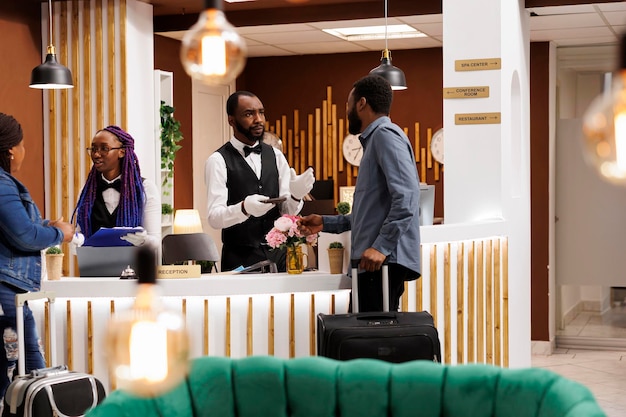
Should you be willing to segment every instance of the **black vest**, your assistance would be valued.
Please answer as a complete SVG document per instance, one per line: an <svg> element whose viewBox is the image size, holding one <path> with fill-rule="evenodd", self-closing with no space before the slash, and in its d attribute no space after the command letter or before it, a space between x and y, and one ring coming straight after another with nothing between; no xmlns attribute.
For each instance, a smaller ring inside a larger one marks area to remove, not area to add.
<svg viewBox="0 0 626 417"><path fill-rule="evenodd" d="M259 194L273 198L279 196L279 190L278 171L276 161L276 156L272 147L263 143L258 144L262 147L261 158L261 176L259 180L255 173L242 156L229 141L217 150L224 158L227 171L226 185L228 190L227 204L232 205L244 200L248 195ZM251 216L244 222L222 230L222 240L225 245L237 245L258 247L262 244L266 243L265 236L273 226L274 221L281 215L278 207L274 207L262 217L255 217Z"/></svg>
<svg viewBox="0 0 626 417"><path fill-rule="evenodd" d="M91 216L91 227L92 233L94 233L103 227L108 228L112 228L116 226L116 222L119 206L114 209L113 213L109 213L103 198L102 193L105 189L105 183L99 173L97 181L97 185L96 198L92 207Z"/></svg>

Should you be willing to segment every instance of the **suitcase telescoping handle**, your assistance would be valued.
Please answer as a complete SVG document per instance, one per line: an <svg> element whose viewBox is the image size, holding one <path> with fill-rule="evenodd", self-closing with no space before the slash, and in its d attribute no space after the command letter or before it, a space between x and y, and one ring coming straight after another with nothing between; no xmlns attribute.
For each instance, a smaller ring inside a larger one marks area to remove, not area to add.
<svg viewBox="0 0 626 417"><path fill-rule="evenodd" d="M15 298L18 341L18 375L22 376L25 375L25 366L24 325L24 320L23 309L25 302L29 300L48 299L49 303L50 326L50 358L53 365L56 357L56 345L55 341L56 333L54 306L55 305L56 293L49 291L41 291L39 292L31 292L19 294L16 294Z"/></svg>
<svg viewBox="0 0 626 417"><path fill-rule="evenodd" d="M359 313L358 296L358 267L361 259L351 259L352 275L352 309L354 313ZM389 284L388 267L386 259L382 266L382 285L383 307L383 312L389 312Z"/></svg>

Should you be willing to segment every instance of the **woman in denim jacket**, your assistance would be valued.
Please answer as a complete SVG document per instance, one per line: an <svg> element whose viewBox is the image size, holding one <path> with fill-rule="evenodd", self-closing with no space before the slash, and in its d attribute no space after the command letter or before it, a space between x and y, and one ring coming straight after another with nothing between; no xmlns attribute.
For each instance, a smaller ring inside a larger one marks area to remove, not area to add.
<svg viewBox="0 0 626 417"><path fill-rule="evenodd" d="M25 151L21 126L12 116L0 113L0 329L2 333L4 352L0 351L0 399L2 399L14 373L18 358L15 294L40 290L42 256L41 251L48 247L71 241L74 233L74 227L61 219L54 221L42 220L40 213L25 186L13 176L20 168L24 159ZM24 310L25 350L26 356L25 367L27 372L33 369L45 367L33 316L31 311L26 304Z"/></svg>

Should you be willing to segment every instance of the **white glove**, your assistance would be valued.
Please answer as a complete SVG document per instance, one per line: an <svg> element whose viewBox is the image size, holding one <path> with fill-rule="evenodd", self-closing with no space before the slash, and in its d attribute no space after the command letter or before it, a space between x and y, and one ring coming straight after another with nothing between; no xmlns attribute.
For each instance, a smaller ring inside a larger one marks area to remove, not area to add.
<svg viewBox="0 0 626 417"><path fill-rule="evenodd" d="M73 237L71 241L69 246L71 255L75 255L78 253L77 252L76 248L81 246L84 244L85 238L83 234L79 232L76 232Z"/></svg>
<svg viewBox="0 0 626 417"><path fill-rule="evenodd" d="M261 202L269 197L261 195L257 194L247 196L243 202L243 208L247 214L256 217L261 217L274 207L274 204L267 203Z"/></svg>
<svg viewBox="0 0 626 417"><path fill-rule="evenodd" d="M147 236L147 231L143 230L138 232L128 234L120 237L120 239L124 240L130 243L134 246L141 246L146 242Z"/></svg>
<svg viewBox="0 0 626 417"><path fill-rule="evenodd" d="M312 188L315 181L315 177L313 173L313 168L309 167L306 171L299 175L296 175L296 171L291 167L290 174L290 191L292 196L297 199L301 199L310 192Z"/></svg>

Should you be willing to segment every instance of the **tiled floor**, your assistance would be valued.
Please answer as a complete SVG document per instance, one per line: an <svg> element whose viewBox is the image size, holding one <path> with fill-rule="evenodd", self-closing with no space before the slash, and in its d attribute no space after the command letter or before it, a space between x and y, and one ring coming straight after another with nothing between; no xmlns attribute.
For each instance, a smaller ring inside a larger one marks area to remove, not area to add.
<svg viewBox="0 0 626 417"><path fill-rule="evenodd" d="M552 355L548 356L533 355L532 360L533 366L546 368L566 377L579 382L589 387L608 417L626 417L626 347L626 312L626 307L620 306L605 314L584 312L579 314L566 328L557 332L557 346L559 346L559 340L568 342L569 348L558 347ZM574 348L575 345L586 346L586 349Z"/></svg>

